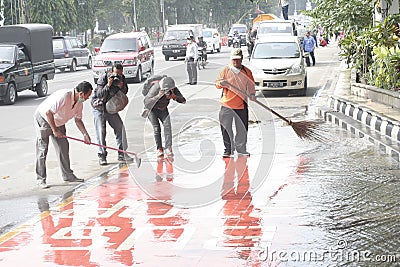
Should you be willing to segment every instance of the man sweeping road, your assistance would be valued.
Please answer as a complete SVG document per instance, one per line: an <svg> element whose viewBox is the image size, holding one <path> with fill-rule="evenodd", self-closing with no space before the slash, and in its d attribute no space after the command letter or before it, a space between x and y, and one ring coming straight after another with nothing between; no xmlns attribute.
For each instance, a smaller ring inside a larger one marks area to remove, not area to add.
<svg viewBox="0 0 400 267"><path fill-rule="evenodd" d="M36 170L38 186L42 188L48 188L47 181L46 164L49 142L49 137L52 137L53 143L58 157L63 179L68 182L83 182L84 180L76 177L70 167L69 150L69 145L68 141L65 137L66 133L66 129L65 125L70 119L74 118L77 127L83 135L85 142L89 144L91 141L82 119L83 102L89 98L92 92L92 86L89 82L83 81L77 85L73 90L61 90L54 93L39 105L34 115L35 128L37 133L36 146Z"/></svg>

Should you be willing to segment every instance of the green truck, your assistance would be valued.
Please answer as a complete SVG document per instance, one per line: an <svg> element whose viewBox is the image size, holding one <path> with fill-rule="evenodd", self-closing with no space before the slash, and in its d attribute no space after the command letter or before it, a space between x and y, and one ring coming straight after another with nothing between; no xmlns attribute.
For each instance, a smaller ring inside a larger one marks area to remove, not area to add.
<svg viewBox="0 0 400 267"><path fill-rule="evenodd" d="M21 24L17 25L11 25L0 27L0 100L7 104L13 104L17 101L18 92L25 90L31 90L36 92L39 97L46 96L48 91L47 80L53 79L55 74L55 68L53 54L52 40L53 28L47 24Z"/></svg>

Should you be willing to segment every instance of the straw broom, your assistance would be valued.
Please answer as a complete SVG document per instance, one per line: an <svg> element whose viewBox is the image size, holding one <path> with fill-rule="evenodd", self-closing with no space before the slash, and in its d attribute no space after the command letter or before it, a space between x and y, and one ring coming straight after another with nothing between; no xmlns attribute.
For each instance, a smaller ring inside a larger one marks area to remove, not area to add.
<svg viewBox="0 0 400 267"><path fill-rule="evenodd" d="M286 122L290 126L291 126L294 131L299 138L303 140L313 141L326 142L328 139L326 135L326 131L320 125L324 122L321 120L317 120L309 121L311 120L294 122L293 121L281 115L263 103L256 99L253 101L258 104L275 115L279 118ZM221 86L225 87L229 90L231 90L236 93L244 95L250 97L247 93L242 91L238 88L225 80L220 82Z"/></svg>

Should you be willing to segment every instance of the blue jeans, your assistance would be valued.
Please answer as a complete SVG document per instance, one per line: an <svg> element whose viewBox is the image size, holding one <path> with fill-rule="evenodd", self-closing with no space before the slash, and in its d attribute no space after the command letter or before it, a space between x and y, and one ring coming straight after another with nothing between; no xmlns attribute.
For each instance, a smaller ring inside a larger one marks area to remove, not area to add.
<svg viewBox="0 0 400 267"><path fill-rule="evenodd" d="M153 108L149 113L148 118L153 126L155 142L156 142L157 149L161 149L163 148L161 136L161 130L160 121L162 122L164 130L165 144L165 148L172 148L172 130L170 118L168 109L162 110L158 110L160 109Z"/></svg>
<svg viewBox="0 0 400 267"><path fill-rule="evenodd" d="M282 6L282 14L285 20L288 20L288 13L289 5L285 5L287 6Z"/></svg>
<svg viewBox="0 0 400 267"><path fill-rule="evenodd" d="M101 145L106 146L106 121L114 129L114 133L116 137L116 141L118 149L126 151L128 147L125 129L122 121L118 113L112 114L102 111L93 108L92 111L94 119L94 123L96 134L97 139L97 143ZM99 153L98 151L99 156L102 155L107 156L107 152L105 148L99 146ZM120 152L119 154L124 154Z"/></svg>

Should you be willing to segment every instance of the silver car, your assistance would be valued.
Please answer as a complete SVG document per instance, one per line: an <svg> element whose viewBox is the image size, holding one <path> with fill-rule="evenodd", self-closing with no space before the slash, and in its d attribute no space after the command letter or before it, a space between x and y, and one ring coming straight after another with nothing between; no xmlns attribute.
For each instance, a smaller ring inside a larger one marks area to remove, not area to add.
<svg viewBox="0 0 400 267"><path fill-rule="evenodd" d="M307 73L304 60L305 55L302 50L297 37L295 36L267 36L257 40L250 59L250 70L251 68L255 80L256 90L261 91L264 93L275 91L286 91L290 94L306 95L307 85Z"/></svg>

